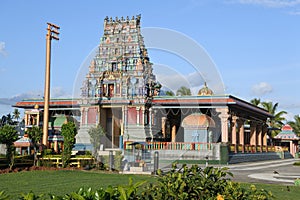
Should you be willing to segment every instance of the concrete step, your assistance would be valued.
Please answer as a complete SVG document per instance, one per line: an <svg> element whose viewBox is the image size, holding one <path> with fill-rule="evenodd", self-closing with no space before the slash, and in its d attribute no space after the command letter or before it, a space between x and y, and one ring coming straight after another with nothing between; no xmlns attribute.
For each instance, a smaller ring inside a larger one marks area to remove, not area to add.
<svg viewBox="0 0 300 200"><path fill-rule="evenodd" d="M229 159L228 163L231 164L241 163L246 162L265 161L266 160L277 160L281 159L279 155L275 152L265 152L261 153L253 153L237 154L233 154L229 155Z"/></svg>

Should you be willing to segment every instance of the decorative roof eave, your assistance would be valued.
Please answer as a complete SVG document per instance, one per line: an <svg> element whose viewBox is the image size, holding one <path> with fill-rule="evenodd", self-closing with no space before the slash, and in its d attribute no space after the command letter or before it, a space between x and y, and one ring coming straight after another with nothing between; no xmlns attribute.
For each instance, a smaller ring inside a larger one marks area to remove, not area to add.
<svg viewBox="0 0 300 200"><path fill-rule="evenodd" d="M268 111L238 98L230 95L214 95L210 96L166 96L154 97L152 101L152 104L155 108L156 106L161 107L173 106L177 105L183 107L187 105L194 106L206 106L213 107L224 106L228 106L232 108L236 108L243 111L252 113L259 116L264 119L267 118L273 118L273 114L272 116Z"/></svg>
<svg viewBox="0 0 300 200"><path fill-rule="evenodd" d="M270 118L274 118L274 116L268 112L268 111L264 109L254 105L250 103L233 96L230 95L229 97L235 101L235 105L240 108L242 108L253 111L256 113L259 113L265 116Z"/></svg>
<svg viewBox="0 0 300 200"><path fill-rule="evenodd" d="M152 101L152 105L198 105L226 105L234 102L226 96L162 96L155 96Z"/></svg>
<svg viewBox="0 0 300 200"><path fill-rule="evenodd" d="M274 138L271 140L284 141L300 141L300 138Z"/></svg>

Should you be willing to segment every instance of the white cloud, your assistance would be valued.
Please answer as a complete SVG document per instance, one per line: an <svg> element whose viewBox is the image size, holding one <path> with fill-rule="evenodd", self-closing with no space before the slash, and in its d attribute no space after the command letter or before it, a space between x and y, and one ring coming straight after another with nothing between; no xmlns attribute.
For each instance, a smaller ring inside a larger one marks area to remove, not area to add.
<svg viewBox="0 0 300 200"><path fill-rule="evenodd" d="M44 91L42 90L37 90L33 91L28 91L20 94L14 95L15 96L8 98L4 98L12 102L15 102L20 101L24 99L28 99L37 98L42 99L44 96ZM51 98L69 98L72 96L66 92L62 87L52 87L50 93ZM1 101L0 103L1 105Z"/></svg>
<svg viewBox="0 0 300 200"><path fill-rule="evenodd" d="M253 94L254 95L261 96L272 92L273 90L272 86L269 84L265 82L261 82L257 84L254 85L254 87L253 85L251 90Z"/></svg>
<svg viewBox="0 0 300 200"><path fill-rule="evenodd" d="M43 91L39 90L35 90L37 91L29 91L19 94L17 94L10 98L7 99L9 99L16 102L19 101L24 100L22 99L38 98L43 98Z"/></svg>
<svg viewBox="0 0 300 200"><path fill-rule="evenodd" d="M291 7L295 6L300 5L300 0L238 0L237 2L241 3L242 4L250 4L263 6L268 7L280 8L287 7Z"/></svg>
<svg viewBox="0 0 300 200"><path fill-rule="evenodd" d="M5 49L5 42L1 41L0 42L0 54L4 56L8 55L7 54L6 50Z"/></svg>
<svg viewBox="0 0 300 200"><path fill-rule="evenodd" d="M300 8L299 10L289 11L288 14L293 15L300 15Z"/></svg>
<svg viewBox="0 0 300 200"><path fill-rule="evenodd" d="M66 92L64 88L62 87L53 87L51 91L51 94L50 94L52 98L71 98L72 95Z"/></svg>

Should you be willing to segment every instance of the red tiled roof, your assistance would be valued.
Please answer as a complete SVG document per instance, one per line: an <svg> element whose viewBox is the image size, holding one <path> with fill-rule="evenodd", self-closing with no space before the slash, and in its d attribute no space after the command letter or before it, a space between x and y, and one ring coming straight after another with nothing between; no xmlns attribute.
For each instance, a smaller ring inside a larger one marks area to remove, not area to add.
<svg viewBox="0 0 300 200"><path fill-rule="evenodd" d="M53 107L58 106L76 106L78 105L78 101L76 100L50 100L49 104L50 108L52 105ZM14 107L34 107L35 105L39 105L39 107L43 107L44 105L44 101L40 100L34 100L30 101L31 100L27 101L21 101L16 103Z"/></svg>

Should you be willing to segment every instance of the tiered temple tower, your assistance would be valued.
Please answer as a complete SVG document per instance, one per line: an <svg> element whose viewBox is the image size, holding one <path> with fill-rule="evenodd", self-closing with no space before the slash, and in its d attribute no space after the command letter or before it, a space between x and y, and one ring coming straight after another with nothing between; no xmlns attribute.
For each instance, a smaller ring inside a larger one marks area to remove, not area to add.
<svg viewBox="0 0 300 200"><path fill-rule="evenodd" d="M106 129L108 138L106 146L117 147L121 145L123 134L127 139L144 140L149 134L149 122L150 118L147 103L154 96L158 95L161 87L160 84L156 82L155 77L152 72L152 64L149 59L147 50L144 44L143 38L141 34L140 25L141 16L139 15L130 19L128 16L114 19L106 17L104 20L104 33L100 40L98 52L90 64L88 73L82 87L81 124L82 129L78 139L83 139L82 143L90 142L83 138L82 132L86 132L89 127L99 123Z"/></svg>
<svg viewBox="0 0 300 200"><path fill-rule="evenodd" d="M144 99L147 95L151 95L148 90L148 86L155 84L155 77L152 72L152 63L150 63L147 51L144 44L140 29L140 14L139 16L125 19L122 17L121 19L117 18L114 20L111 18L106 17L104 21L104 33L100 40L99 50L98 53L93 60L89 68L89 72L86 77L82 91L82 97L92 98L93 97L101 97L114 98L112 97L131 99L141 98Z"/></svg>

